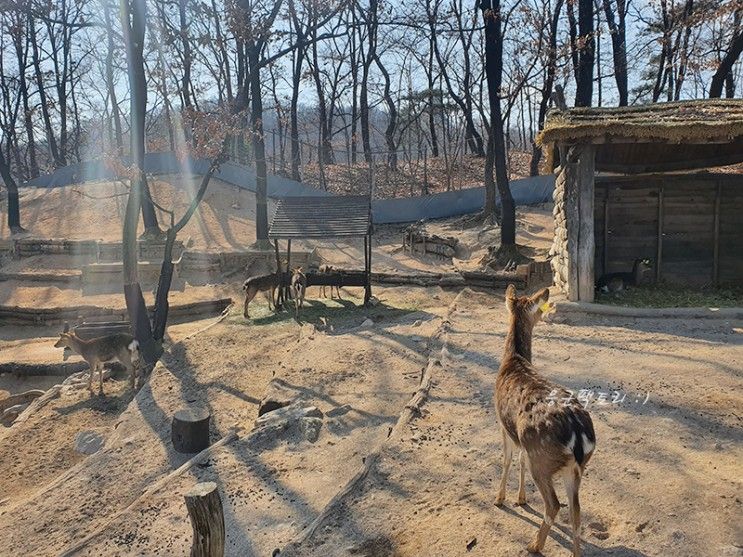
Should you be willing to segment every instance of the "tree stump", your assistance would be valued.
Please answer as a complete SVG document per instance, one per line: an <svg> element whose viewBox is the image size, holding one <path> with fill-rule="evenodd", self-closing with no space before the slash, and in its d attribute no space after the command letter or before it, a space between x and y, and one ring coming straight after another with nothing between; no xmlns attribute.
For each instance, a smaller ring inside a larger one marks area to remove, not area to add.
<svg viewBox="0 0 743 557"><path fill-rule="evenodd" d="M176 411L172 420L171 436L172 442L176 451L183 453L196 453L206 449L209 445L209 429L210 415L207 410L200 408L187 408Z"/></svg>
<svg viewBox="0 0 743 557"><path fill-rule="evenodd" d="M225 544L225 524L222 503L216 483L212 482L203 482L195 485L185 496L185 500L193 531L193 539L190 557L223 557Z"/></svg>

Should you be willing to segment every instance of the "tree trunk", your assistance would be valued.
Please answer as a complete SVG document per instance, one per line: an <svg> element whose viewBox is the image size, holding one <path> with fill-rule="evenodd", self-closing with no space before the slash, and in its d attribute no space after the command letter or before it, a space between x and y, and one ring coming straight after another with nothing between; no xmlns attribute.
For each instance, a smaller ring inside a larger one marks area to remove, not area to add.
<svg viewBox="0 0 743 557"><path fill-rule="evenodd" d="M134 334L140 345L140 350L146 364L153 365L159 356L158 351L153 340L151 326L138 280L137 224L145 182L143 169L145 148L145 120L147 97L143 50L144 44L146 9L145 0L120 0L122 27L125 37L127 53L127 62L130 87L131 135L131 150L132 162L138 174L130 182L130 191L126 207L123 228L122 253L125 297L130 321Z"/></svg>
<svg viewBox="0 0 743 557"><path fill-rule="evenodd" d="M722 89L726 79L731 73L734 65L743 51L743 32L738 32L733 38L727 52L720 62L711 80L709 95L710 98L719 98L722 94Z"/></svg>
<svg viewBox="0 0 743 557"><path fill-rule="evenodd" d="M13 39L15 47L17 64L18 64L18 86L20 91L24 116L24 120L29 159L28 168L28 174L32 177L38 176L39 170L36 158L36 151L32 113L29 101L28 83L26 79L26 65L29 48L30 25L23 21L22 15L18 11L17 16L16 28L13 33ZM22 180L23 178L22 169L17 169Z"/></svg>
<svg viewBox="0 0 743 557"><path fill-rule="evenodd" d="M25 231L21 226L19 203L19 196L17 184L14 179L9 164L0 147L0 176L5 184L8 194L8 208L7 223L12 234Z"/></svg>
<svg viewBox="0 0 743 557"><path fill-rule="evenodd" d="M59 158L59 154L55 135L52 126L49 110L49 104L43 81L42 71L41 70L35 26L33 16L30 20L30 25L32 53L32 58L39 97L39 102L40 106L50 152L55 166L58 167L62 166Z"/></svg>
<svg viewBox="0 0 743 557"><path fill-rule="evenodd" d="M192 106L190 91L192 87L191 82L191 68L192 64L191 45L189 38L188 32L186 10L186 0L178 0L180 36L183 52L183 74L181 82L181 96L184 109Z"/></svg>
<svg viewBox="0 0 743 557"><path fill-rule="evenodd" d="M578 22L581 46L579 50L579 62L578 66L575 105L586 107L591 106L593 94L593 72L595 60L595 43L593 9L593 4L592 0L578 0Z"/></svg>
<svg viewBox="0 0 743 557"><path fill-rule="evenodd" d="M616 18L612 7L611 0L603 0L603 5L607 23L610 33L612 43L614 72L619 98L619 106L627 106L628 102L628 82L626 44L626 0L617 0L616 7Z"/></svg>
<svg viewBox="0 0 743 557"><path fill-rule="evenodd" d="M554 13L552 15L549 29L550 37L549 35L548 56L546 66L546 75L539 107L538 118L538 130L542 130L544 126L549 100L552 94L557 67L557 37L560 15L564 0L557 0ZM532 157L530 163L530 176L537 176L539 173L539 165L542 153L542 149L533 142L532 153Z"/></svg>
<svg viewBox="0 0 743 557"><path fill-rule="evenodd" d="M379 69L383 76L384 80L383 97L387 105L388 111L388 124L385 130L385 137L388 153L387 152L388 165L391 170L397 170L397 154L395 138L395 132L397 121L397 111L395 103L390 91L391 85L390 75L382 63L378 56L376 56L376 62Z"/></svg>
<svg viewBox="0 0 743 557"><path fill-rule="evenodd" d="M267 194L267 165L265 155L265 145L263 123L263 112L260 76L260 48L255 44L249 44L248 49L248 75L250 91L251 107L252 143L255 157L256 175L256 234L257 244L262 247L270 248L268 237Z"/></svg>
<svg viewBox="0 0 743 557"><path fill-rule="evenodd" d="M485 28L485 66L490 112L490 130L489 143L491 147L489 155L493 161L495 176L495 181L501 200L501 246L508 246L515 245L515 207L508 180L505 142L499 94L502 82L503 60L503 44L500 0L482 0L480 6L483 12L483 17ZM496 206L485 206L485 217L494 219L496 215Z"/></svg>
<svg viewBox="0 0 743 557"><path fill-rule="evenodd" d="M439 151L438 142L435 124L435 108L436 110L435 98L433 68L433 59L434 55L433 44L433 36L430 40L429 51L428 70L427 74L428 80L428 100L429 104L428 115L428 119L429 131L431 140L432 156L437 158L439 155Z"/></svg>
<svg viewBox="0 0 743 557"><path fill-rule="evenodd" d="M212 482L197 483L185 496L186 505L193 530L193 539L190 557L223 557L225 545L225 526L223 509L216 483Z"/></svg>

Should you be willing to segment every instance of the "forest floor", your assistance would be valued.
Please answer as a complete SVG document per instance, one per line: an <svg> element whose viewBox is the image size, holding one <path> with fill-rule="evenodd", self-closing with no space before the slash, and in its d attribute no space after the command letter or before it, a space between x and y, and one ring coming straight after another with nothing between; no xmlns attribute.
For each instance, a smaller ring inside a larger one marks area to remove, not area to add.
<svg viewBox="0 0 743 557"><path fill-rule="evenodd" d="M377 288L380 305L369 309L358 307L357 291L344 292L344 301L318 300L311 289L306 312L298 324L286 312L275 315L259 302L249 322L237 312L205 331L186 339L210 321L175 326L170 351L135 398L121 376L105 383L106 397L91 396L85 390L67 390L23 423L0 432L0 530L7 555L55 555L87 538L80 555L187 555L192 534L182 496L198 480L218 483L225 511L228 556L268 556L280 547L282 555L318 556L523 555L539 521L543 505L530 479L527 483L528 506L514 505L517 475L513 468L506 507L497 508L492 504L500 472L501 441L492 406L493 386L506 330L503 296L464 289L458 294L436 288ZM589 404L598 435L597 451L589 464L581 492L586 555L647 556L740 555L743 538L740 528L743 401L741 386L743 322L597 318L562 323L559 315L535 331L534 360L543 373L578 393L581 389L609 393L608 402ZM211 409L213 442L238 425L241 438L219 449L207 460L143 496L144 490L186 461L170 444L170 420L174 410L193 403ZM318 440L311 442L293 429L262 437L250 434L259 403L272 379L325 413ZM427 368L432 371L432 387L421 414L388 436ZM568 555L570 545L564 509L544 549L545 555ZM72 450L75 435L90 430L106 439L102 449L88 458ZM335 501L335 497L366 463L371 458L368 473ZM301 533L330 504L311 537ZM615 390L627 398L611 403Z"/></svg>

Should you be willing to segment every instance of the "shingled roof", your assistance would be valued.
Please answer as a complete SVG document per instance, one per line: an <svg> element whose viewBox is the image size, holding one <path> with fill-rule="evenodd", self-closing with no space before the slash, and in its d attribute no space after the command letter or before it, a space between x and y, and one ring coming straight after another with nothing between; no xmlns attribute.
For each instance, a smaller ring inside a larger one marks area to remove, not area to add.
<svg viewBox="0 0 743 557"><path fill-rule="evenodd" d="M370 198L366 196L314 196L310 197L289 197L279 200L269 231L269 238L290 239L348 237L362 237L371 234L371 221Z"/></svg>
<svg viewBox="0 0 743 557"><path fill-rule="evenodd" d="M607 143L634 140L639 142L700 143L732 141L743 136L743 99L720 99L716 100L700 100L660 103L628 107L610 108L573 108L565 110L551 110L548 114L544 129L539 135L537 141L544 145L557 142L574 143Z"/></svg>

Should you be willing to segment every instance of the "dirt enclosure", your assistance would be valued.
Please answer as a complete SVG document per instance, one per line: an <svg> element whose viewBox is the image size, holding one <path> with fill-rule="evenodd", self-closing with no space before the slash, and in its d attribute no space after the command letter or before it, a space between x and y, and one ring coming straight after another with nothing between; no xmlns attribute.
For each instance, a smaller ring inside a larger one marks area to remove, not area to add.
<svg viewBox="0 0 743 557"><path fill-rule="evenodd" d="M491 397L508 324L502 292L415 287L373 288L380 304L363 309L361 289L342 289L343 300L320 299L318 288L310 288L301 320L269 311L261 294L252 304L249 321L237 307L219 321L212 317L169 326L167 352L141 391L132 394L122 373L104 382L104 398L67 385L36 412L0 433L0 555L188 555L192 536L183 496L198 481L216 481L224 507L228 556L526 556L526 545L540 522L543 504L531 480L527 481L527 506L516 506L517 471L512 467L507 505L494 507L502 446ZM743 556L743 484L743 321L576 316L559 313L535 330L533 362L546 376L587 397L597 433L597 450L587 468L581 491L585 556ZM21 206L37 215L32 233L37 236L116 240L118 226L103 227L101 207L119 216L121 197L92 198L118 192L116 184L92 185L26 193ZM401 251L402 227L378 227L374 239L374 270L413 273L476 269L498 237L498 227L470 226L464 218L429 224L429 232L460 239L454 258ZM217 182L185 232L199 250L243 250L252 242L252 197ZM15 279L0 282L0 303L35 308L89 304L123 307L119 294L89 296L67 283L28 283ZM61 351L52 347L60 326L4 326L0 326L0 361L61 362ZM174 452L169 431L175 410L198 405L211 411L210 442L230 440L185 470L191 456ZM551 206L518 210L518 241L532 258L545 257L552 237ZM171 304L231 295L239 301L241 277L234 275L172 293ZM316 407L322 415L255 425L261 399L278 391L294 412ZM361 245L307 242L302 248L315 249L322 260L343 268L361 261ZM75 262L28 258L5 263L5 272L75 271ZM570 535L564 508L543 552L548 556L570 554ZM52 387L61 377L30 381L7 373L0 376L0 393ZM101 446L87 457L76 442L83 433ZM173 176L154 184L162 195L176 195Z"/></svg>
<svg viewBox="0 0 743 557"><path fill-rule="evenodd" d="M521 555L541 518L542 502L529 480L526 507L515 506L516 474L513 470L506 507L492 505L500 470L501 443L492 405L493 385L507 326L502 296L484 292L378 288L379 306L364 311L347 291L344 302L317 300L312 290L302 325L257 303L253 322L246 322L238 312L195 336L184 338L207 325L209 320L173 328L173 346L146 386L133 398L122 376L106 383L106 398L91 397L80 389L64 392L25 422L0 432L0 527L5 555L56 555L73 548L78 555L183 555L189 552L191 532L182 496L197 480L217 482L225 510L228 555L281 555L318 556ZM587 469L582 492L585 555L741 555L741 530L742 322L596 318L563 323L559 315L535 331L534 362L544 373L578 393L582 389L610 393L607 403L590 403L599 445ZM173 451L169 437L172 412L188 404L205 405L212 413L212 442L237 425L240 438L216 450L209 459L159 485L155 483L189 459ZM317 406L324 414L318 438L312 442L294 427L261 435L252 430L258 406L272 380L305 404ZM433 382L422 412L407 423L397 423L426 369ZM87 458L73 450L74 436L81 430L93 430L106 441L102 449ZM568 555L570 546L563 509L543 554ZM611 403L614 391L627 395L622 402Z"/></svg>

